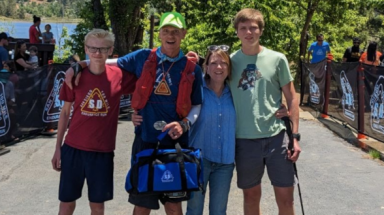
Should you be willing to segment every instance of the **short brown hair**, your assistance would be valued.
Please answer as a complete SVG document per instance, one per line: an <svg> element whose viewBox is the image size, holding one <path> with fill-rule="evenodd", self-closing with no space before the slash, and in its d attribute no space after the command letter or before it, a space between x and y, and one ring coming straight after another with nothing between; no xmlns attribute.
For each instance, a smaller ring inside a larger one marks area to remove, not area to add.
<svg viewBox="0 0 384 215"><path fill-rule="evenodd" d="M241 10L236 14L234 21L234 26L237 31L238 26L240 22L252 21L256 21L260 29L263 30L265 25L263 15L260 11L255 9L250 8L246 8Z"/></svg>
<svg viewBox="0 0 384 215"><path fill-rule="evenodd" d="M205 74L204 79L208 80L210 77L208 73L207 72L207 67L209 63L210 59L213 54L216 54L223 58L224 60L228 65L228 75L226 79L226 80L230 80L231 79L232 67L231 60L229 55L228 52L222 50L222 49L218 49L214 51L208 51L203 65L204 73Z"/></svg>

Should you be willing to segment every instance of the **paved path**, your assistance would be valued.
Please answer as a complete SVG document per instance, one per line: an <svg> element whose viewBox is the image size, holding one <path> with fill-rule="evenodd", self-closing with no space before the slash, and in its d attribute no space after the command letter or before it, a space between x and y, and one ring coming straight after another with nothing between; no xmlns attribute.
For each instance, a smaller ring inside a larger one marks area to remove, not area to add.
<svg viewBox="0 0 384 215"><path fill-rule="evenodd" d="M302 153L298 164L298 168L305 210L307 215L377 215L384 214L384 167L382 163L368 158L367 154L354 147L335 135L316 120L310 120L300 119L300 131L302 135ZM50 162L54 149L55 137L49 137L39 136L39 137L21 142L9 147L10 153L0 156L0 215L30 215L57 214L58 206L57 194L59 179L59 174L52 169ZM106 203L106 214L131 214L132 206L127 201L127 195L124 189L125 176L129 166L133 129L130 121L120 120L119 125L115 163L115 199ZM277 211L272 190L266 174L263 180L263 191L262 210L264 215L276 215ZM242 192L236 186L236 173L232 181L228 210L228 215L242 214ZM86 191L78 202L75 214L89 214ZM295 204L297 214L301 214L300 205L297 196ZM165 214L162 210L152 212L152 214ZM206 204L204 214L208 214Z"/></svg>

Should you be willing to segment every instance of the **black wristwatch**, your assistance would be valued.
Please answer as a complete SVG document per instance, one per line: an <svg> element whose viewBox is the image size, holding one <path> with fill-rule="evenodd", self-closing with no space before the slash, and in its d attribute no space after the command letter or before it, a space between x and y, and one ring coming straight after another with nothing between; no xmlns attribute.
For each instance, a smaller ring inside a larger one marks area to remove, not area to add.
<svg viewBox="0 0 384 215"><path fill-rule="evenodd" d="M301 136L300 133L292 133L293 138L294 138L298 141L300 141Z"/></svg>
<svg viewBox="0 0 384 215"><path fill-rule="evenodd" d="M183 129L183 133L184 133L190 129L190 125L188 120L183 120L178 122L182 128Z"/></svg>

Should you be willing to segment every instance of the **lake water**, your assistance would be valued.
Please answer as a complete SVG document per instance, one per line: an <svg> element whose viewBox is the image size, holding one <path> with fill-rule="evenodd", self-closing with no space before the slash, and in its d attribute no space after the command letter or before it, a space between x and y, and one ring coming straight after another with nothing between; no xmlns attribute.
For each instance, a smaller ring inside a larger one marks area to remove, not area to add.
<svg viewBox="0 0 384 215"><path fill-rule="evenodd" d="M9 33L11 37L18 38L29 38L29 29L33 22L14 21L10 22L6 21L0 21L0 32L7 32ZM56 41L57 44L58 42L62 32L62 30L65 26L68 30L68 34L71 35L75 32L74 31L75 27L76 29L77 23L46 23L42 22L40 26L40 30L45 33L45 28L44 28L46 24L50 24L52 28L51 27L51 32L52 32Z"/></svg>

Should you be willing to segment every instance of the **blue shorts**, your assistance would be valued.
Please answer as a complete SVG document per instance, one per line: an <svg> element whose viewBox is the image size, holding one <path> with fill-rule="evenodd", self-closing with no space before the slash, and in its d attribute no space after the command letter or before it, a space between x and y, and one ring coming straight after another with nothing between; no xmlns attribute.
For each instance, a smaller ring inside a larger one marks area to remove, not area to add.
<svg viewBox="0 0 384 215"><path fill-rule="evenodd" d="M59 200L63 202L72 202L80 198L82 194L82 190L85 179L87 180L88 192L88 198L90 202L97 203L101 203L113 199L113 177L114 165L113 161L114 157L114 152L110 152L106 153L102 152L97 152L85 151L74 148L64 143L61 149L61 170L59 192Z"/></svg>

